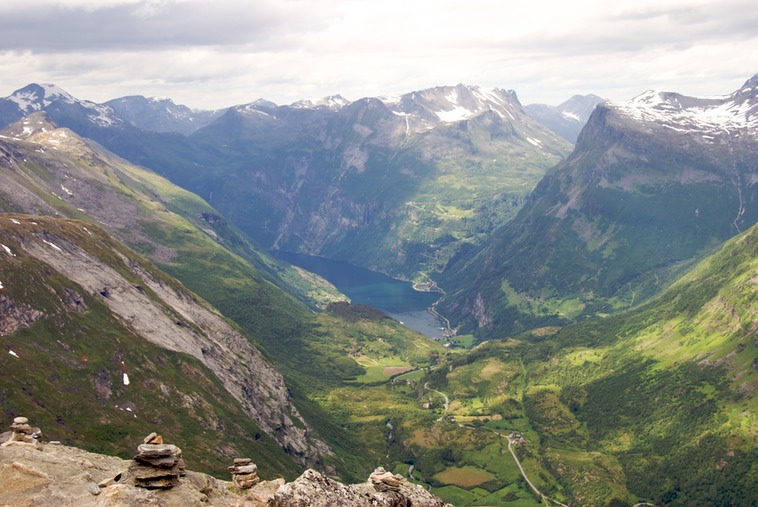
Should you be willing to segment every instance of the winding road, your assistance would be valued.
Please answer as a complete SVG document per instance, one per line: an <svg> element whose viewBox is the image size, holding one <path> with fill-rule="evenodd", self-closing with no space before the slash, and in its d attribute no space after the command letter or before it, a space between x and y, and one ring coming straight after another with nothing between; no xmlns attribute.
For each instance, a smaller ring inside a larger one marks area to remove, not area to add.
<svg viewBox="0 0 758 507"><path fill-rule="evenodd" d="M556 505L563 507L569 507L569 506L554 499L549 497L543 493L531 482L521 464L513 448L513 441L510 436L488 428L479 428L486 429L508 441L508 449L520 471L521 475L529 486L539 498L541 498L545 505L549 506L551 502ZM445 412L435 421L439 422L443 420L448 413L449 407L449 398L445 393L429 387L428 380L424 385L425 389L436 393L442 396L445 401ZM476 428L472 426L467 426L457 422L458 427L475 430ZM633 507L652 505L643 503Z"/></svg>
<svg viewBox="0 0 758 507"><path fill-rule="evenodd" d="M438 418L435 422L439 422L443 420L447 414L449 409L449 400L448 396L444 393L440 391L433 389L429 387L429 383L428 381L423 385L426 390L432 391L442 396L445 400L444 405L444 411L443 415Z"/></svg>

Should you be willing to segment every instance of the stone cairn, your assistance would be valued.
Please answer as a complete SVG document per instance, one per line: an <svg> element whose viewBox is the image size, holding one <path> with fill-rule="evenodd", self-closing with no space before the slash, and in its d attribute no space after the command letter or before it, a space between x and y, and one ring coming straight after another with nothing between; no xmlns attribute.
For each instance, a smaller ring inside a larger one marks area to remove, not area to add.
<svg viewBox="0 0 758 507"><path fill-rule="evenodd" d="M10 427L11 431L11 435L7 442L3 443L3 446L13 445L17 443L37 445L42 434L40 428L33 428L28 423L28 419L25 417L16 417Z"/></svg>
<svg viewBox="0 0 758 507"><path fill-rule="evenodd" d="M179 477L184 474L184 464L181 449L171 444L164 444L161 436L154 432L144 439L142 444L137 447L138 454L134 457L135 463L129 469L134 479L136 486L151 489L169 489L179 484Z"/></svg>
<svg viewBox="0 0 758 507"><path fill-rule="evenodd" d="M232 479L235 485L242 489L248 489L259 483L260 479L257 475L257 465L253 463L250 458L235 458L233 466L228 467L228 469L232 475Z"/></svg>
<svg viewBox="0 0 758 507"><path fill-rule="evenodd" d="M377 467L369 477L369 481L373 486L375 490L379 492L396 491L400 491L401 485L407 481L400 474L393 474L382 467Z"/></svg>

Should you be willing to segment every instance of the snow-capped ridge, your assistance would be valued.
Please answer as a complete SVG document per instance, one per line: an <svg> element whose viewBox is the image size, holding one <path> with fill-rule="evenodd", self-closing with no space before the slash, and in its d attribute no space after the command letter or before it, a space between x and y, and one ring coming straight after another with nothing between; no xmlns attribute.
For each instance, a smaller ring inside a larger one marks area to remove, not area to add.
<svg viewBox="0 0 758 507"><path fill-rule="evenodd" d="M716 134L745 130L754 138L758 139L758 74L745 83L743 87L729 95L717 97L692 97L672 92L649 90L625 102L608 103L608 106L624 117L646 124L657 124L669 129L679 131L706 131Z"/></svg>
<svg viewBox="0 0 758 507"><path fill-rule="evenodd" d="M335 111L337 111L352 102L338 94L316 99L305 99L297 101L291 104L290 107L300 109L305 109L326 108Z"/></svg>
<svg viewBox="0 0 758 507"><path fill-rule="evenodd" d="M432 128L439 123L454 123L471 119L488 111L492 111L502 118L513 120L517 111L521 111L521 106L513 90L491 89L485 89L478 86L460 84L453 86L441 86L412 92L399 96L380 97L381 101L394 113L398 115L409 115L418 117L425 129Z"/></svg>

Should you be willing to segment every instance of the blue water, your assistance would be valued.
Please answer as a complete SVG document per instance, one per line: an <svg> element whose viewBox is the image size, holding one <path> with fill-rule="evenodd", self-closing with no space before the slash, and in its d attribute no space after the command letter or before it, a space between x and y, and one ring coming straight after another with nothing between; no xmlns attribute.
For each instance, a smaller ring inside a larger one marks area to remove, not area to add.
<svg viewBox="0 0 758 507"><path fill-rule="evenodd" d="M339 290L351 299L353 303L370 305L382 311L409 328L433 338L442 338L441 323L427 310L441 295L434 292L422 292L414 290L411 283L395 279L386 275L339 261L299 253L285 252L278 252L277 256L285 261L317 274L329 281Z"/></svg>

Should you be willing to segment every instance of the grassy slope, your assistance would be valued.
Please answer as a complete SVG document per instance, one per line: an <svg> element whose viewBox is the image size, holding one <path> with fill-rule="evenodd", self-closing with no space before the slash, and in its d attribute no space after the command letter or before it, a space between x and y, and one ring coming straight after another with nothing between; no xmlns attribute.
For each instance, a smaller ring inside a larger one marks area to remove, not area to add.
<svg viewBox="0 0 758 507"><path fill-rule="evenodd" d="M524 435L529 444L518 452L532 465L538 487L552 497L572 499L582 505L606 505L613 501L630 504L640 499L676 505L755 505L756 452L755 441L758 431L754 390L758 382L755 366L758 356L754 341L757 324L758 227L753 227L693 270L656 301L627 314L563 328L547 328L514 340L489 342L453 362L451 372L431 376L435 386L451 396L451 411L459 422L494 429L515 430ZM481 442L476 451L454 462L455 466L475 464L507 483L505 470L497 474L486 457L488 447Z"/></svg>

